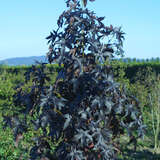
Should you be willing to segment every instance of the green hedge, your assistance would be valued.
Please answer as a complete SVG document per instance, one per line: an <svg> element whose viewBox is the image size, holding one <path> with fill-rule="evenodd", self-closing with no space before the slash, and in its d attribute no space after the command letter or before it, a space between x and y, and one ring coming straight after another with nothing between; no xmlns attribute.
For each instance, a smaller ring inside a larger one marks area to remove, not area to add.
<svg viewBox="0 0 160 160"><path fill-rule="evenodd" d="M114 69L117 70L120 68L124 70L125 74L125 77L131 81L129 82L135 82L133 81L135 74L136 76L136 73L142 69L146 69L147 67L151 67L154 72L156 72L156 74L159 74L160 72L160 62L126 62L115 60L113 61L114 65ZM0 66L0 73L4 72L5 70L8 73L16 74L21 73L23 73L32 67L30 66L11 66L13 67L7 66L2 66L4 65ZM60 70L60 66L59 68L58 64L50 64L46 65L48 66L50 72L56 72Z"/></svg>
<svg viewBox="0 0 160 160"><path fill-rule="evenodd" d="M153 72L157 73L155 74L160 74L160 63L147 62L145 63L133 63L123 64L126 65L125 70L124 69L126 76L126 78L128 78L132 84L133 83L135 82L133 80L136 75L138 71L142 70L146 70L146 72L148 67L152 68Z"/></svg>

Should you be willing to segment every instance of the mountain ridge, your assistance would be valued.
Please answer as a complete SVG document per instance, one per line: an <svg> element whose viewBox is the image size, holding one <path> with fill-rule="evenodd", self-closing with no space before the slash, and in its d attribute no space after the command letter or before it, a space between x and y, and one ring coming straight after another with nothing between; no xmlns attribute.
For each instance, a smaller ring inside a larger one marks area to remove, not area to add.
<svg viewBox="0 0 160 160"><path fill-rule="evenodd" d="M37 62L35 61L43 62L47 62L46 57L47 56L32 56L28 57L20 57L10 58L2 60L0 60L0 64L3 65L13 66L17 66L26 65L26 66L35 64Z"/></svg>
<svg viewBox="0 0 160 160"><path fill-rule="evenodd" d="M0 60L0 65L16 66L20 66L25 65L27 66L32 65L36 63L36 61L41 62L47 63L48 62L46 58L46 56L32 56L28 57L20 57L10 58L2 60ZM159 57L155 58L147 59L129 58L125 57L127 58L117 58L117 60L122 60L122 62L128 63L136 61L137 62L148 62L153 61L160 62L160 58Z"/></svg>

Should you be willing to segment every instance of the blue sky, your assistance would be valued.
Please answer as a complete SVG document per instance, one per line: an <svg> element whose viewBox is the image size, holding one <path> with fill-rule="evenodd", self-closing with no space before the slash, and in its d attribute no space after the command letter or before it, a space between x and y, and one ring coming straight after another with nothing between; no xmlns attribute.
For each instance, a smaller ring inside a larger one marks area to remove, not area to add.
<svg viewBox="0 0 160 160"><path fill-rule="evenodd" d="M6 0L0 2L0 60L13 57L32 56L45 55L48 50L47 40L45 39L49 34L51 30L56 28L56 22L59 16L66 8L64 0ZM113 24L113 26L122 26L123 31L126 33L124 43L125 57L148 58L155 57L160 57L160 0L97 0L94 2L88 4L88 8L95 11L98 16L104 16L107 18L103 21L107 25Z"/></svg>

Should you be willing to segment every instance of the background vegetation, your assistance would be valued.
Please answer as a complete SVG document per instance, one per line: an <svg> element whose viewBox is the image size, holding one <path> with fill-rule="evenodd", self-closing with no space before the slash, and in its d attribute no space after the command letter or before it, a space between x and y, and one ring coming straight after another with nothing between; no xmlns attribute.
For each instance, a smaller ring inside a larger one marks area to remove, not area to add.
<svg viewBox="0 0 160 160"><path fill-rule="evenodd" d="M121 137L122 145L119 152L119 158L122 159L126 158L127 159L152 159L156 160L160 159L160 115L159 117L160 97L159 93L160 87L160 80L159 76L160 68L160 62L125 62L120 60L116 60L112 61L112 65L114 72L115 78L121 85L121 87L126 87L129 92L136 96L136 97L140 102L141 111L143 115L144 124L147 126L145 135L143 140L139 140L137 150L133 152L133 145L126 145L126 140L127 136ZM31 146L30 139L36 134L40 134L41 131L35 132L31 126L29 134L24 135L23 139L24 139L23 143L20 143L22 149L20 150L17 148L15 143L13 140L13 135L10 129L6 128L4 132L2 125L2 115L12 115L17 109L17 113L20 108L14 106L13 101L13 97L16 90L15 86L19 85L25 81L24 74L30 67L15 67L1 66L0 69L0 159L5 160L18 159L21 155L25 153L25 148ZM53 82L54 83L57 72L60 68L56 65L48 65L48 72ZM24 89L29 89L29 83L28 86L24 86ZM58 143L53 146L53 151ZM124 154L121 154L121 150L123 150ZM26 151L26 159L28 155Z"/></svg>

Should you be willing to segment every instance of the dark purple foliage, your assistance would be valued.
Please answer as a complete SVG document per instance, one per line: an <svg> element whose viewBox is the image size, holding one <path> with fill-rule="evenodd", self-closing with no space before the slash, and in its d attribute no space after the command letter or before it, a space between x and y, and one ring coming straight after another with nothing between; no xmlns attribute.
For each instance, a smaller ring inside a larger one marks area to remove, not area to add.
<svg viewBox="0 0 160 160"><path fill-rule="evenodd" d="M39 158L44 158L60 160L95 160L99 159L104 160L110 160L115 159L117 150L114 140L121 135L126 130L132 142L136 145L136 140L143 135L144 128L140 111L138 106L139 104L136 98L127 94L124 89L120 89L119 84L114 81L111 67L104 65L105 61L110 61L116 55L123 55L123 44L124 34L119 27L105 26L103 22L104 17L97 17L94 12L90 11L86 8L82 9L79 0L67 0L66 2L68 9L61 14L57 22L58 29L52 31L47 38L49 45L49 52L47 53L48 63L57 63L62 67L58 74L55 84L48 87L46 83L49 79L45 70L46 64L43 64L39 67L33 66L31 70L25 74L27 83L33 77L33 85L30 92L23 92L20 88L16 94L15 104L25 106L23 113L32 115L36 113L38 115L36 120L32 120L35 130L42 128L44 136L35 138L35 145L30 151L30 156L32 160ZM61 137L64 139L56 149L54 154L51 154L51 149L49 143L42 137L49 137L53 143ZM4 122L13 128L21 125L20 121L12 125L10 117L4 117ZM15 138L26 129L27 123L23 122L23 130L16 129L15 134ZM48 133L46 129L47 125L50 128ZM86 7L87 0L83 2Z"/></svg>

